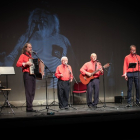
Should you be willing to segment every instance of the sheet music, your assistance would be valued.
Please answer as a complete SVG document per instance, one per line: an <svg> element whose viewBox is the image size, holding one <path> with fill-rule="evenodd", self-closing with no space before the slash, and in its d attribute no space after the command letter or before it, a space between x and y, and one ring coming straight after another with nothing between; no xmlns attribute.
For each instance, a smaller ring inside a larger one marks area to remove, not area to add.
<svg viewBox="0 0 140 140"><path fill-rule="evenodd" d="M15 74L14 67L10 67L6 66L8 67L0 67L0 75L4 75Z"/></svg>

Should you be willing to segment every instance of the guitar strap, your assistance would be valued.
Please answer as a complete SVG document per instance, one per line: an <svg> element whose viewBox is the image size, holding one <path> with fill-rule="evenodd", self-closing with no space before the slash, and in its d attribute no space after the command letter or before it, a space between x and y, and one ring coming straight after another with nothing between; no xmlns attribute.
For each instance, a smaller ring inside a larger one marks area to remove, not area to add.
<svg viewBox="0 0 140 140"><path fill-rule="evenodd" d="M95 72L97 68L97 62L95 62Z"/></svg>

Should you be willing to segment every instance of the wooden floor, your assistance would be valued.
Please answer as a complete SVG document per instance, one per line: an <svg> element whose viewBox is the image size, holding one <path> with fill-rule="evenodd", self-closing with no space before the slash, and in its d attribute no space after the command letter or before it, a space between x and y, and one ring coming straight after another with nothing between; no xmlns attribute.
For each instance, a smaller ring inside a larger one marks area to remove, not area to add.
<svg viewBox="0 0 140 140"><path fill-rule="evenodd" d="M15 108L13 105L12 108L6 106L2 108L1 107L0 120L0 126L3 130L10 126L10 128L18 130L17 129L17 127L20 131L23 127L23 129L28 129L28 128L36 131L43 130L49 131L52 132L54 128L56 132L62 131L66 130L65 134L66 133L70 131L82 134L86 133L87 131L94 134L95 130L98 130L104 132L102 133L108 132L108 135L113 134L114 134L114 137L119 137L120 132L122 136L122 131L124 131L125 138L127 137L133 139L137 137L135 136L139 137L139 133L137 134L136 134L139 129L140 123L140 107L134 105L131 107L126 107L126 104L116 103L99 103L96 109L91 109L86 106L88 105L69 105L69 110L60 110L57 105L38 106L34 106L34 109L38 111L34 113L30 112L26 112L26 107L24 106L20 106ZM131 133L134 131L136 135L131 135L125 134L125 133L128 129Z"/></svg>

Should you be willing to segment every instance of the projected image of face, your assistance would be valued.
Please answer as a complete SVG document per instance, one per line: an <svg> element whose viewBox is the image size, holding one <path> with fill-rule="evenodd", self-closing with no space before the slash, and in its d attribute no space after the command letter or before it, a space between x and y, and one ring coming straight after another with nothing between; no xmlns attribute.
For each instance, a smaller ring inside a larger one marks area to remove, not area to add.
<svg viewBox="0 0 140 140"><path fill-rule="evenodd" d="M51 14L47 11L46 10L37 8L31 12L29 17L28 20L28 28L24 34L19 38L18 42L13 50L9 55L4 58L4 62L0 62L0 65L7 66L12 66L18 54L21 53L22 47L23 47L25 43L30 42L32 45L32 49L37 53L37 57L36 55L33 55L33 58L35 58L39 57L49 69L47 72L55 72L56 68L60 63L61 65L61 60L60 60L62 56L66 56L68 47L70 47L70 43L68 39L63 35L59 34L59 20L56 14ZM52 87L52 81L50 81L50 83L48 87ZM56 85L56 81L57 79L55 77L55 87Z"/></svg>

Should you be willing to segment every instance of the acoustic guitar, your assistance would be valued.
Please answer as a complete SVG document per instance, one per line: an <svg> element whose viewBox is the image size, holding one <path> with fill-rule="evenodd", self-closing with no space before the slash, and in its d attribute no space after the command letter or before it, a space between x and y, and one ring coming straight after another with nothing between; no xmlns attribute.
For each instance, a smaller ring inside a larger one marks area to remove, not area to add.
<svg viewBox="0 0 140 140"><path fill-rule="evenodd" d="M81 82L85 85L87 85L90 81L90 80L95 78L94 75L96 73L102 69L102 68L99 69L95 71L91 70L87 71L91 73L91 76L84 75L80 74L79 77ZM110 65L110 63L108 63L104 65L103 68L108 68Z"/></svg>

